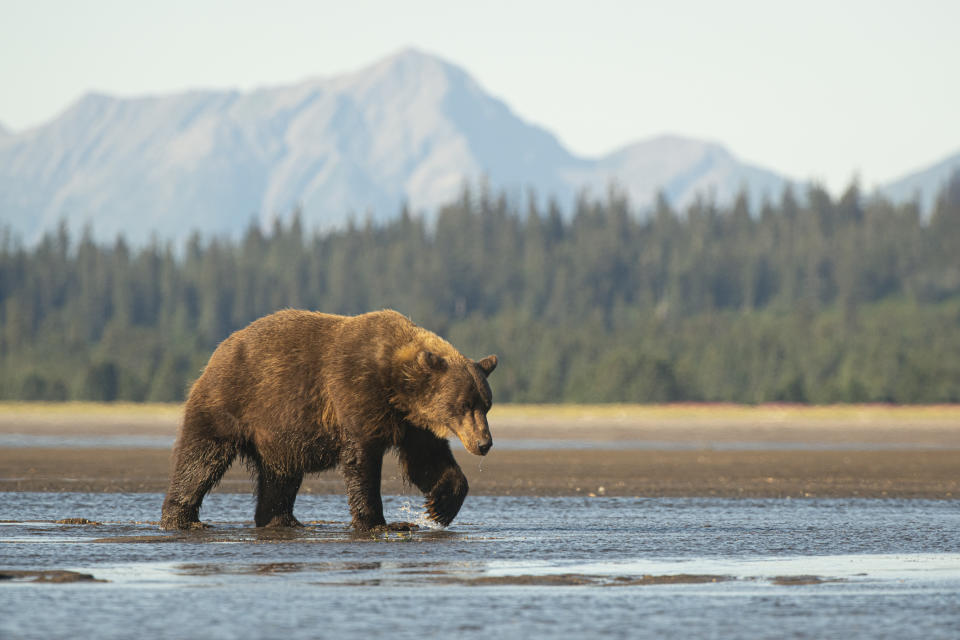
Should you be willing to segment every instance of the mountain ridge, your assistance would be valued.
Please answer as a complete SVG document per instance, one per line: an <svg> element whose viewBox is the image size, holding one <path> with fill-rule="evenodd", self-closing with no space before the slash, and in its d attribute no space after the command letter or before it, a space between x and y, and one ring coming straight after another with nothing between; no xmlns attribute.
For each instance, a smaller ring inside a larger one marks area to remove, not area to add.
<svg viewBox="0 0 960 640"><path fill-rule="evenodd" d="M556 199L567 211L582 189L601 195L613 183L626 192L639 211L651 204L660 190L681 209L701 193L727 203L744 187L755 207L763 197L777 198L791 180L773 171L742 162L722 144L669 135L633 142L604 155L590 158L571 153L553 133L516 115L505 102L485 91L464 68L411 47L353 72L244 91L207 89L120 98L97 92L86 93L47 124L0 137L0 220L30 241L65 219L72 228L92 224L96 237L111 239L121 232L133 242L144 242L152 236L180 241L192 232L237 235L255 218L263 224L298 209L309 227L334 228L359 215L382 221L399 215L402 205L428 216L458 196L464 185L484 180L493 188L523 195L529 191Z"/></svg>

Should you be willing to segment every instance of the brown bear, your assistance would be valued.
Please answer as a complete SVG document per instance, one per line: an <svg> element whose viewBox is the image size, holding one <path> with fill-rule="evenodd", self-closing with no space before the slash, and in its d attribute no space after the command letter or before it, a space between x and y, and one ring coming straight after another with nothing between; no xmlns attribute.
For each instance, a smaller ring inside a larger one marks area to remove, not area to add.
<svg viewBox="0 0 960 640"><path fill-rule="evenodd" d="M453 457L447 438L455 433L469 452L484 456L493 445L486 417L493 401L487 378L497 365L496 355L476 362L466 358L446 341L394 311L385 310L351 317L288 309L260 319L231 335L218 346L189 394L174 450L170 486L162 508L161 527L168 529L200 528L198 514L202 500L239 455L257 475L255 523L259 527L300 526L292 511L304 474L339 467L344 478L354 527L358 531L411 528L409 523L385 523L380 491L382 462L385 452L396 449L405 477L426 495L427 516L444 527L456 517L468 490L467 479Z"/></svg>

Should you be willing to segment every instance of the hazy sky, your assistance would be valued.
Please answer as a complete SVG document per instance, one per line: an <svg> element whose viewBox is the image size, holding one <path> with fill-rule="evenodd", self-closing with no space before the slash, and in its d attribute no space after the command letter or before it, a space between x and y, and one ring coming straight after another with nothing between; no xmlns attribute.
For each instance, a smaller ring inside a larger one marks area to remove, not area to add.
<svg viewBox="0 0 960 640"><path fill-rule="evenodd" d="M198 88L251 88L355 70L410 45L465 67L486 89L509 104L523 118L548 128L577 154L597 155L648 136L671 133L723 142L739 157L799 179L819 179L835 191L844 188L856 172L867 188L960 151L960 2L952 0L781 2L770 1L495 1L466 3L407 0L402 2L262 0L206 1L0 0L0 122L17 131L48 120L89 90L124 96Z"/></svg>

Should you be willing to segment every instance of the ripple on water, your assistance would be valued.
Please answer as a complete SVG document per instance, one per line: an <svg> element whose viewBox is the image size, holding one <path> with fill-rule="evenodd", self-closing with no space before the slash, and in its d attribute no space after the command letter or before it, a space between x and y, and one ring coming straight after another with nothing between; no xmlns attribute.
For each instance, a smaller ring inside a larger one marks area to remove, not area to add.
<svg viewBox="0 0 960 640"><path fill-rule="evenodd" d="M388 627L392 638L418 638L436 628L463 637L671 636L682 621L685 635L755 637L863 634L893 637L936 637L960 626L960 515L953 502L913 500L783 500L471 497L450 529L357 536L349 531L345 497L304 495L298 498L297 515L310 525L296 530L263 531L251 526L251 496L212 493L201 515L216 526L204 531L163 532L154 523L163 496L156 494L8 494L0 505L0 568L40 576L70 571L107 582L35 582L24 573L0 582L0 636L24 638L90 635L106 638L125 638L131 629L158 638L182 637L184 629L238 638L283 635L291 639L381 633ZM386 496L384 502L388 519L415 521L423 514L419 496ZM465 620L465 610L485 613Z"/></svg>

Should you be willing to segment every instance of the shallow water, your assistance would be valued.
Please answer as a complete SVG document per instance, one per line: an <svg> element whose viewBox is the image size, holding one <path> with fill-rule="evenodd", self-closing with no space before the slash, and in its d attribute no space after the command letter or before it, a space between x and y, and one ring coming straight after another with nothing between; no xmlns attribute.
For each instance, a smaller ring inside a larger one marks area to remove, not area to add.
<svg viewBox="0 0 960 640"><path fill-rule="evenodd" d="M263 532L252 527L252 499L248 495L212 494L200 515L215 528L186 534L157 530L161 494L4 493L0 501L0 569L76 571L106 582L36 583L30 573L0 582L0 638L101 637L311 638L352 636L507 638L550 637L956 637L960 624L960 509L954 501L826 499L797 500L469 497L455 524L447 530L424 529L410 534L355 536L347 529L347 503L342 496L300 495L295 512L301 520L317 522L300 530ZM386 497L387 519L409 520L418 516L419 497ZM55 524L63 518L85 518L101 524Z"/></svg>

